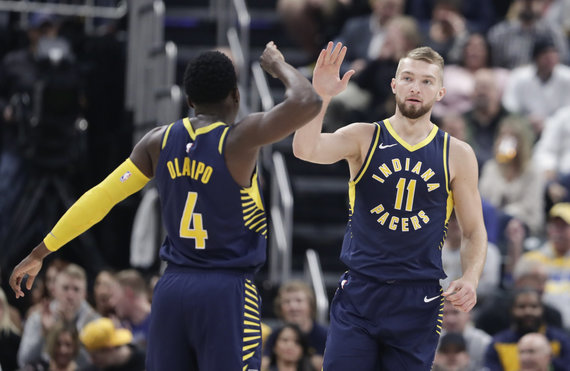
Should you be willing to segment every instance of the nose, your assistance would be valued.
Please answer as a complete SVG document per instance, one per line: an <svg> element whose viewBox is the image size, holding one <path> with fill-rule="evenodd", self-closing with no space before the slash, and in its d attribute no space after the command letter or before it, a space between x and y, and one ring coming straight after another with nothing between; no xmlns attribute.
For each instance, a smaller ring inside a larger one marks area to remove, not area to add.
<svg viewBox="0 0 570 371"><path fill-rule="evenodd" d="M411 84L410 88L410 92L414 94L418 94L419 92L419 86L417 81L415 81Z"/></svg>

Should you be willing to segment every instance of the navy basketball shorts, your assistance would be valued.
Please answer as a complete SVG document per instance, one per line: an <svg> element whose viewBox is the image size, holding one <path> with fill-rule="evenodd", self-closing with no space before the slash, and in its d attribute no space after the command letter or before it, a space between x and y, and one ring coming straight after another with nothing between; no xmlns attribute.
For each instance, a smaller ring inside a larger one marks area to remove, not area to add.
<svg viewBox="0 0 570 371"><path fill-rule="evenodd" d="M342 276L331 305L329 329L324 357L323 371L344 371L348 370L371 371L381 371L408 370L413 371L430 370L432 365L441 330L443 305L442 289L438 280L428 281L403 281L379 282L353 273L349 271Z"/></svg>
<svg viewBox="0 0 570 371"><path fill-rule="evenodd" d="M260 302L257 290L251 279L251 275L240 272L194 270L170 265L155 287L152 304L150 328L148 337L146 366L149 371L167 370L172 371L182 370L203 371L227 370L236 371L256 371L260 370L261 354L261 345Z"/></svg>

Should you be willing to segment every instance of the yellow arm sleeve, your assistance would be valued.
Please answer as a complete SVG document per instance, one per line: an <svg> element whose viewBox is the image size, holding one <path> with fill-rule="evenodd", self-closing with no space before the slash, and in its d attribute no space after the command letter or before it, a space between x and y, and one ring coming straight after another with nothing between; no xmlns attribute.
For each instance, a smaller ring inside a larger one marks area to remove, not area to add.
<svg viewBox="0 0 570 371"><path fill-rule="evenodd" d="M79 198L67 211L56 224L50 233L44 238L44 242L47 248L51 251L55 251L67 243L87 230L102 219L115 205L130 195L142 189L149 180L134 164L130 159L127 159L99 184L88 191Z"/></svg>

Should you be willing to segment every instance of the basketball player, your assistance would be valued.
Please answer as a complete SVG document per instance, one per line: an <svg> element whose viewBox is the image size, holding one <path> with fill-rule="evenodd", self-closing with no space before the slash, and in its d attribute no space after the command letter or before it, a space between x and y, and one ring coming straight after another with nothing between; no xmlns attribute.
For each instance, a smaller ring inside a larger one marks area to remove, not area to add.
<svg viewBox="0 0 570 371"><path fill-rule="evenodd" d="M486 256L486 237L477 185L477 165L474 153L468 145L439 130L430 120L433 104L445 95L442 79L443 59L433 49L424 47L412 50L406 57L401 59L391 85L397 104L395 114L386 120L372 123L354 123L329 134L321 133L323 119L330 99L343 90L354 72L349 70L340 80L339 67L347 50L342 45L329 43L319 56L313 75L313 86L323 100L322 112L308 124L294 134L293 151L298 158L315 163L328 164L345 159L349 165L349 218L340 257L349 269L342 277L331 306L330 325L324 358L324 371L349 370L430 370L441 329L443 301L446 296L459 310L470 311L476 303L476 289ZM446 276L442 269L441 249L446 235L447 223L454 206L461 227L464 246L461 253L463 276L452 282L444 293L438 281Z"/></svg>
<svg viewBox="0 0 570 371"><path fill-rule="evenodd" d="M169 265L156 286L153 298L148 342L147 370L259 370L261 355L260 306L257 290L253 282L253 274L265 263L267 223L255 163L261 146L282 139L317 115L322 102L306 78L286 62L273 42L269 42L261 57L261 66L271 75L280 79L286 88L286 99L266 113L253 113L234 125L240 100L233 63L220 52L204 52L188 65L183 79L188 103L194 110L195 117L181 119L172 124L153 129L135 146L129 158L101 183L82 196L67 212L47 236L13 271L10 284L17 297L24 296L20 283L25 275L30 275L25 288L30 289L46 255L56 250L100 220L116 203L142 188L151 178L155 178L161 200L163 219L168 235L159 254Z"/></svg>

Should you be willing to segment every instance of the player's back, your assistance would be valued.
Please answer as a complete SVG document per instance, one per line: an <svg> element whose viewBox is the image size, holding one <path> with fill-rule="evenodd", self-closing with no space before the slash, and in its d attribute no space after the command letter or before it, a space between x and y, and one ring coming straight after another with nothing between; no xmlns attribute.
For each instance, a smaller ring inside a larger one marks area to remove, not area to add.
<svg viewBox="0 0 570 371"><path fill-rule="evenodd" d="M163 222L168 233L160 252L161 258L171 264L194 268L217 268L256 271L265 261L267 223L263 202L259 187L257 174L252 174L252 182L249 188L242 187L235 182L228 169L224 158L225 140L232 127L221 122L217 122L194 130L188 117L170 125L165 131L161 144L161 149L155 176L161 202Z"/></svg>
<svg viewBox="0 0 570 371"><path fill-rule="evenodd" d="M435 126L425 140L415 145L407 144L395 131L387 119L376 126L369 150L363 166L353 180L349 184L350 214L341 254L341 259L351 270L382 281L435 279L445 278L441 264L441 248L446 235L447 223L453 204L449 182L448 158L449 148L449 136Z"/></svg>

